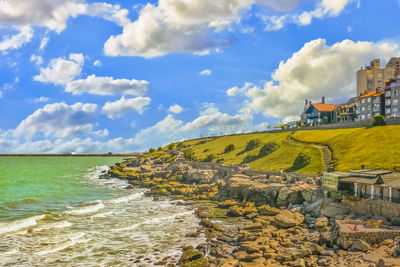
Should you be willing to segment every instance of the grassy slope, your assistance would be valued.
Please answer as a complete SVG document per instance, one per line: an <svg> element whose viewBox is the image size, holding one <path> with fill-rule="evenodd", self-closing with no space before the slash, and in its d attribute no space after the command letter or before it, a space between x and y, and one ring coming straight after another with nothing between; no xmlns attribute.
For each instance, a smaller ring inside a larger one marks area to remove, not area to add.
<svg viewBox="0 0 400 267"><path fill-rule="evenodd" d="M199 144L200 140L185 142L184 143L192 146L198 160L204 160L209 154L213 154L217 156L217 158L225 158L224 163L229 164L239 164L243 162L245 155L244 153L239 155L237 154L244 150L248 141L258 138L264 142L275 141L280 144L280 148L276 151L266 156L256 160L250 163L250 169L277 171L282 170L289 169L300 152L309 152L313 157L313 162L297 172L314 174L324 171L324 166L321 151L317 148L306 146L301 146L295 145L286 141L286 138L289 133L265 133L263 134L252 134L236 136L229 136L221 137L217 139L209 141L203 144ZM236 149L235 150L225 154L224 151L225 147L230 144L234 144ZM257 155L261 147L261 146L251 151L247 152L247 154L255 154Z"/></svg>
<svg viewBox="0 0 400 267"><path fill-rule="evenodd" d="M347 171L351 169L359 169L363 163L367 168L384 169L394 169L396 165L400 164L400 126L390 126L367 128L341 129L333 130L323 130L301 131L295 133L294 137L300 140L312 142L319 142L327 144L331 146L338 161L336 168L339 171Z"/></svg>

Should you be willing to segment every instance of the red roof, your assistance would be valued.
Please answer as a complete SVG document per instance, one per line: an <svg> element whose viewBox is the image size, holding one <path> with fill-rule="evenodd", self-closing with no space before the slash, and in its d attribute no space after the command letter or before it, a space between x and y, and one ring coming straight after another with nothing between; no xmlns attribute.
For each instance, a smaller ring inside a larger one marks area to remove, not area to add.
<svg viewBox="0 0 400 267"><path fill-rule="evenodd" d="M330 112L332 111L337 107L341 105L331 104L325 104L319 103L317 104L312 104L318 111L323 112Z"/></svg>

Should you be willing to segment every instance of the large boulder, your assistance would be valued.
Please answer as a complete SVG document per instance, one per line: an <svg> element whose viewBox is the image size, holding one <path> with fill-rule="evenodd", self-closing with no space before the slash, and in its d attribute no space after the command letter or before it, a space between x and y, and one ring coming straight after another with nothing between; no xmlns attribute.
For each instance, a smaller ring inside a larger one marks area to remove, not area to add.
<svg viewBox="0 0 400 267"><path fill-rule="evenodd" d="M298 188L294 188L284 187L279 190L278 197L276 201L276 205L279 206L287 206L290 204L301 204L304 202L304 198L302 197L301 190Z"/></svg>
<svg viewBox="0 0 400 267"><path fill-rule="evenodd" d="M198 169L194 170L187 171L184 175L184 177L187 182L200 184L211 183L213 179L218 171L217 170L207 169L204 170Z"/></svg>
<svg viewBox="0 0 400 267"><path fill-rule="evenodd" d="M258 210L259 214L269 216L274 216L280 213L282 211L276 208L271 207L267 205L263 205L259 207L258 206Z"/></svg>
<svg viewBox="0 0 400 267"><path fill-rule="evenodd" d="M351 248L352 250L356 250L364 252L369 252L367 251L371 250L371 246L366 242L363 240L360 239L353 241Z"/></svg>
<svg viewBox="0 0 400 267"><path fill-rule="evenodd" d="M285 210L276 215L274 222L278 227L283 228L288 228L296 226L302 224L304 220L304 216L298 213L295 213L288 210Z"/></svg>

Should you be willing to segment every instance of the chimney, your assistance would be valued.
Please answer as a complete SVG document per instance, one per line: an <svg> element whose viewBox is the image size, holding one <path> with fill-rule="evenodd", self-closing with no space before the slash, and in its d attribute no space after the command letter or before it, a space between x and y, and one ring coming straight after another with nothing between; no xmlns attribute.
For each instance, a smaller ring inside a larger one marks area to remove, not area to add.
<svg viewBox="0 0 400 267"><path fill-rule="evenodd" d="M313 104L312 103L311 99L309 102L309 105Z"/></svg>
<svg viewBox="0 0 400 267"><path fill-rule="evenodd" d="M308 104L308 100L306 99L305 99L305 106L309 105Z"/></svg>
<svg viewBox="0 0 400 267"><path fill-rule="evenodd" d="M323 95L322 100L322 104L325 104L325 97Z"/></svg>

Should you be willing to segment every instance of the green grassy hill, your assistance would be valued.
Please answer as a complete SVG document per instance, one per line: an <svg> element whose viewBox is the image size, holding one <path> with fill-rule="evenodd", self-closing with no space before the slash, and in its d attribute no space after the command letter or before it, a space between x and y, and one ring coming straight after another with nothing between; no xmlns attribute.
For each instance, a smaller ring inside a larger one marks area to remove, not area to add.
<svg viewBox="0 0 400 267"><path fill-rule="evenodd" d="M191 151L194 159L201 161L212 160L220 160L227 164L243 164L246 156L255 156L251 162L247 161L252 169L259 170L278 171L282 170L313 174L323 172L325 168L323 160L323 155L320 149L308 144L299 144L288 141L289 132L282 132L278 133L262 133L219 137L186 141L175 145L189 156ZM400 170L400 126L383 126L379 127L325 130L301 130L293 133L293 138L302 141L329 145L333 150L336 161L336 171L347 171L351 169L359 169L362 164L369 168L381 169ZM305 152L313 158L310 164L300 167L295 164L300 152ZM270 154L258 156L263 145L271 142L278 144L279 148ZM245 152L249 140L259 139L260 145ZM234 149L225 154L225 149L230 144L234 144ZM168 145L162 150L153 153L160 155L168 149Z"/></svg>

